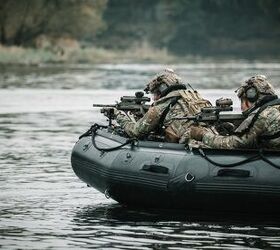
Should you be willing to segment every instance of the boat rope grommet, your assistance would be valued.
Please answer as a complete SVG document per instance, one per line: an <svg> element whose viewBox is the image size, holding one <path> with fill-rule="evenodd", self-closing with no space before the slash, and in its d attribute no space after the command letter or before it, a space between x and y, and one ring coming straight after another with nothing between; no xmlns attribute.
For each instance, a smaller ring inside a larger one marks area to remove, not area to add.
<svg viewBox="0 0 280 250"><path fill-rule="evenodd" d="M104 193L105 197L108 199L112 198L111 197L109 191L109 189L106 189Z"/></svg>
<svg viewBox="0 0 280 250"><path fill-rule="evenodd" d="M83 145L82 149L84 152L88 150L90 147L89 145L90 143Z"/></svg>
<svg viewBox="0 0 280 250"><path fill-rule="evenodd" d="M185 176L185 180L188 182L192 182L195 178L195 176L188 172Z"/></svg>
<svg viewBox="0 0 280 250"><path fill-rule="evenodd" d="M103 157L104 156L106 152L104 151L100 151L100 155L98 156Z"/></svg>

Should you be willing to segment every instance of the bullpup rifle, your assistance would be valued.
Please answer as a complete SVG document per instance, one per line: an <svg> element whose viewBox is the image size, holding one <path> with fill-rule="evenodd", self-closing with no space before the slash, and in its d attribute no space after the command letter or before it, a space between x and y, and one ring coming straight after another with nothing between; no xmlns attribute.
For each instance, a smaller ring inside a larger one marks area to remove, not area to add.
<svg viewBox="0 0 280 250"><path fill-rule="evenodd" d="M224 112L233 111L232 104L233 104L232 100L228 98L224 99L225 98L221 98L217 100L216 101L216 106L202 108L200 113L197 114L192 116L180 117L174 119L179 120L188 120L196 122L215 123L232 122L236 124L236 123L240 123L242 121L246 118L246 116L242 114L225 114L220 112Z"/></svg>
<svg viewBox="0 0 280 250"><path fill-rule="evenodd" d="M112 120L114 120L115 119L114 114L114 107L118 110L123 111L127 114L129 113L131 114L137 119L141 118L147 111L151 105L147 105L146 102L150 102L150 98L145 96L144 97L144 92L140 91L135 93L135 96L123 96L121 97L119 102L116 102L116 104L108 104L110 105L102 104L93 104L93 107L101 107L101 113L102 113L107 117L108 117L110 127L112 124Z"/></svg>

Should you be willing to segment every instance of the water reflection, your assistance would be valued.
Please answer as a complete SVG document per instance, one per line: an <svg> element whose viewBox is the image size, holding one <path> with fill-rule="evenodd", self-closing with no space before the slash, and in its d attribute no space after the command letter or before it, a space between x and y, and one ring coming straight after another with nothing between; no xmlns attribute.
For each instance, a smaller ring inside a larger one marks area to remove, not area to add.
<svg viewBox="0 0 280 250"><path fill-rule="evenodd" d="M110 205L91 206L87 206L78 211L73 220L76 226L73 229L75 237L85 244L92 244L98 248L106 248L106 247L123 249L127 247L131 249L184 249L189 248L208 249L212 248L219 249L273 248L277 248L279 244L280 232L279 233L280 218L276 219L270 215L265 216L242 214L227 214L190 211L187 212L175 210L143 210L126 208L116 204L108 204ZM270 217L271 222L266 221ZM87 239L85 242L81 239Z"/></svg>
<svg viewBox="0 0 280 250"><path fill-rule="evenodd" d="M150 209L146 209L127 207L119 204L116 203L112 204L103 204L96 206L86 206L82 208L76 213L76 217L84 222L88 221L90 223L92 219L97 218L104 218L108 220L118 221L123 222L141 222L148 221L146 222L161 221L181 221L204 222L214 222L222 224L225 222L229 222L235 224L261 224L265 223L268 225L274 226L280 225L280 215L275 214L263 213L261 217L259 212L255 214L253 210L252 213L240 213L207 211L203 210L198 211L196 210L190 210L186 211L182 210Z"/></svg>

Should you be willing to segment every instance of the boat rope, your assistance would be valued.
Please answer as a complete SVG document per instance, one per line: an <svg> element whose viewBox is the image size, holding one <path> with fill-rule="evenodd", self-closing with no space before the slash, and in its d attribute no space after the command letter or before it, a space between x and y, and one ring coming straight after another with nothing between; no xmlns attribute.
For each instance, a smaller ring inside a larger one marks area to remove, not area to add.
<svg viewBox="0 0 280 250"><path fill-rule="evenodd" d="M107 126L103 125L95 124L91 126L89 130L88 130L79 137L79 139L84 138L82 137L90 136L92 133L93 128L97 127L97 129L95 131L100 128L107 128Z"/></svg>
<svg viewBox="0 0 280 250"><path fill-rule="evenodd" d="M205 153L202 148L199 148L198 151L200 155L204 158L210 163L216 166L221 167L233 167L242 165L250 162L255 161L260 159L274 167L278 169L280 169L280 166L279 166L268 159L264 156L262 148L261 150L259 150L258 154L252 156L244 160L237 162L229 164L224 164L216 162L209 158Z"/></svg>
<svg viewBox="0 0 280 250"><path fill-rule="evenodd" d="M107 128L107 126L103 126L98 124L93 124L95 125L91 126L90 130L86 132L84 136L89 135L91 135L91 138L93 146L98 150L104 152L108 152L120 149L125 146L129 144L134 145L134 143L136 140L135 138L131 138L127 139L124 143L118 146L109 148L103 148L99 147L96 143L95 138L97 134L97 130L101 128Z"/></svg>
<svg viewBox="0 0 280 250"><path fill-rule="evenodd" d="M279 167L278 165L274 163L264 156L263 151L264 150L260 150L259 153L261 159L272 166L278 169L280 169L280 165Z"/></svg>
<svg viewBox="0 0 280 250"><path fill-rule="evenodd" d="M259 155L253 155L253 156L241 161L234 163L228 164L224 164L216 162L209 158L205 153L202 148L199 148L198 150L199 154L209 162L214 165L221 167L228 167L228 168L242 165L250 162L255 161L261 158Z"/></svg>

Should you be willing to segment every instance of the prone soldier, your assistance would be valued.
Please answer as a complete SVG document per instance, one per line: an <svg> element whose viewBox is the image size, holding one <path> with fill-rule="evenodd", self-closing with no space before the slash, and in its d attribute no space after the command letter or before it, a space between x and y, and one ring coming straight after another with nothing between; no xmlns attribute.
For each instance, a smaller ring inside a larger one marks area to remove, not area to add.
<svg viewBox="0 0 280 250"><path fill-rule="evenodd" d="M163 136L165 141L172 142L184 142L185 139L184 132L195 122L186 120L177 120L173 118L191 115L193 115L200 112L201 108L207 107L211 106L210 102L202 98L196 90L187 90L185 85L182 83L180 78L170 69L166 69L165 71L155 76L147 85L145 89L146 93L152 93L154 102L141 119L134 121L124 114L116 109L114 109L115 116L118 123L130 137L142 138L151 134L152 133Z"/></svg>
<svg viewBox="0 0 280 250"><path fill-rule="evenodd" d="M239 148L255 148L280 149L280 100L276 94L274 89L265 76L261 75L257 75L246 80L244 84L236 90L238 96L241 102L241 109L247 118L243 121L235 131L233 135L225 136L217 135L200 127L192 127L190 130L190 137L198 141L202 141L206 145L212 148L222 148L226 149Z"/></svg>

